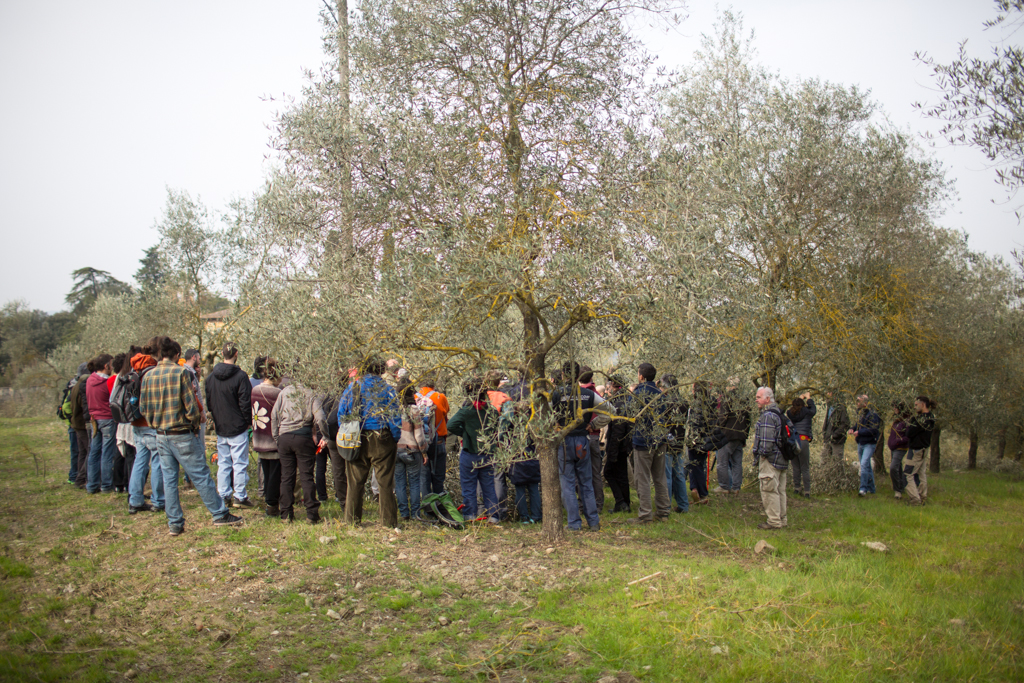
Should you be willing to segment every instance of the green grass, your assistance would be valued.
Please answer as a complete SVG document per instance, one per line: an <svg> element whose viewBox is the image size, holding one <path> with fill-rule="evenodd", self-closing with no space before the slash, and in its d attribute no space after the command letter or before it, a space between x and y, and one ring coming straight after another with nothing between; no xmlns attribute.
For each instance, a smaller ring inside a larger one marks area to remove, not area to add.
<svg viewBox="0 0 1024 683"><path fill-rule="evenodd" d="M905 681L1022 680L1024 635L1024 485L986 472L959 472L930 477L930 504L922 509L899 505L883 492L864 500L848 494L791 501L789 530L759 532L759 500L754 490L640 529L625 523L626 515L605 515L601 534L575 534L549 554L537 527L474 528L462 533L410 526L398 534L371 524L352 530L341 524L336 506L326 506L322 526L286 525L251 511L241 529L214 528L195 494L183 496L187 534L171 540L162 515L127 515L121 498L86 495L63 483L67 463L65 435L54 421L29 419L0 422L0 461L5 473L0 520L0 681L115 681L133 669L136 681L278 680L343 681L490 680L591 681L613 674L621 681L745 680ZM776 551L758 556L752 549L763 537ZM890 548L882 554L860 544L881 541Z"/></svg>

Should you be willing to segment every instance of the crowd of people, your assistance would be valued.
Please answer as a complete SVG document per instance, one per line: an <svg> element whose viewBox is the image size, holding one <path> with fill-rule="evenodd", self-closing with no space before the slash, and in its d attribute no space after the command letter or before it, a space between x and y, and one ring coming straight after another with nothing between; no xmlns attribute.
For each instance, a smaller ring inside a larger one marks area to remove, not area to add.
<svg viewBox="0 0 1024 683"><path fill-rule="evenodd" d="M238 365L239 348L228 342L204 383L200 354L166 337L156 337L117 356L102 354L82 365L66 389L59 414L67 420L71 456L68 482L89 493L127 494L127 514L164 511L172 537L186 528L179 488L195 489L216 525L240 525L244 519L231 511L251 510L250 451L258 458L256 493L265 516L292 522L299 502L309 524L321 522L320 507L328 501L327 471L330 466L334 497L349 524L361 524L367 483L379 505L380 522L389 528L420 517L420 504L426 495L445 493L449 450L457 459L463 518L496 525L514 516L525 525L542 521L541 469L532 432L524 427L539 405L550 406L548 443L555 442L561 504L569 530L599 529L602 514L628 513L630 523L649 524L709 503L712 494L735 495L743 488L743 456L752 429L752 454L766 518L761 529L786 528L788 475L791 465L793 494L811 496L810 449L818 407L808 391L781 410L770 387L758 388L751 406L733 379L717 391L704 380L682 387L674 376L642 362L632 383L615 374L598 386L593 369L568 361L552 379L512 381L496 371L462 381L463 403L453 411L435 378L428 376L415 383L396 360L371 359L349 371L347 381L332 394L289 378L275 358L258 357L251 377ZM897 403L887 443L892 454L890 476L895 497L920 506L927 500L926 454L934 425L934 401L919 395L913 407ZM821 463L842 463L845 444L851 435L857 443L861 497L875 494L873 459L883 421L866 395L858 396L854 422L835 391L825 391ZM209 425L216 432L216 482L207 463L206 432ZM605 486L614 499L605 510ZM711 472L717 476L717 486L709 491ZM547 399L531 402L531 391Z"/></svg>

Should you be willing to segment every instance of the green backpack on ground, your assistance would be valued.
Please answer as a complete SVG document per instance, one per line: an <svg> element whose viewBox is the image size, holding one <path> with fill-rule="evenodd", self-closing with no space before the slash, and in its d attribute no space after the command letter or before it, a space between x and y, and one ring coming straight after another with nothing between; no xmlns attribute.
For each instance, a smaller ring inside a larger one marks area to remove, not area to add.
<svg viewBox="0 0 1024 683"><path fill-rule="evenodd" d="M428 494L421 499L419 516L422 521L439 524L460 530L464 528L464 518L447 492L439 494L434 493Z"/></svg>

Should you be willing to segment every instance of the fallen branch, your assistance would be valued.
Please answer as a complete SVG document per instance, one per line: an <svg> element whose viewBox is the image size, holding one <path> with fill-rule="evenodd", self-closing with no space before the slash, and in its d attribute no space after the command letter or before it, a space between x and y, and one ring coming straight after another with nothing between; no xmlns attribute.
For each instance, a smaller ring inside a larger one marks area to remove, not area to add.
<svg viewBox="0 0 1024 683"><path fill-rule="evenodd" d="M686 526L693 531L706 538L720 544L721 545L728 548L730 546L725 542L710 536L707 534L687 524Z"/></svg>
<svg viewBox="0 0 1024 683"><path fill-rule="evenodd" d="M116 529L114 529L114 517L112 514L110 526L108 528L104 529L97 533L97 537L101 535L108 532L110 533L119 534L123 537L131 540L132 536L126 533Z"/></svg>
<svg viewBox="0 0 1024 683"><path fill-rule="evenodd" d="M627 583L627 586L631 586L648 580L656 577L662 575L663 572L659 571L655 573Z"/></svg>

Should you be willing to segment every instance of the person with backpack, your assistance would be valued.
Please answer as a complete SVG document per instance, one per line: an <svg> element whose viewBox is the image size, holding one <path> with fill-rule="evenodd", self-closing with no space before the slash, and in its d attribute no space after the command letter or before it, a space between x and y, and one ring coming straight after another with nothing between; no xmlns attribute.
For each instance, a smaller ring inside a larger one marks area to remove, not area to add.
<svg viewBox="0 0 1024 683"><path fill-rule="evenodd" d="M400 517L404 522L418 517L421 497L420 481L420 470L426 463L429 444L424 432L424 417L417 404L416 393L412 384L406 377L399 381L397 392L401 411L401 434L397 447L395 477L395 487ZM433 420L432 413L429 419Z"/></svg>
<svg viewBox="0 0 1024 683"><path fill-rule="evenodd" d="M421 492L424 496L428 493L440 494L445 492L444 485L446 470L447 452L446 443L448 435L447 426L448 415L450 407L446 395L436 388L436 380L429 376L423 378L416 400L422 411L429 411L428 400L433 406L433 422L435 430L432 438L427 434L430 444L427 454L427 460L421 471Z"/></svg>
<svg viewBox="0 0 1024 683"><path fill-rule="evenodd" d="M164 481L160 456L157 444L157 432L149 423L141 410L141 391L144 378L157 364L156 356L159 352L161 337L153 337L140 349L133 347L129 362L131 369L127 378L128 383L127 392L138 399L139 415L131 424L133 430L136 452L135 460L129 477L128 492L128 513L132 515L142 512L160 512L165 510ZM151 481L151 496L149 504L145 501L144 490L148 477Z"/></svg>
<svg viewBox="0 0 1024 683"><path fill-rule="evenodd" d="M858 447L858 456L860 464L860 479L859 496L864 497L869 494L876 494L873 467L873 455L880 437L881 419L877 412L870 408L869 398L865 393L856 397L858 412L857 420L848 433L854 436Z"/></svg>
<svg viewBox="0 0 1024 683"><path fill-rule="evenodd" d="M817 411L814 400L810 397L810 391L792 399L791 407L787 411L787 415L793 424L799 440L800 457L793 461L793 485L795 494L800 495L801 484L803 489L802 495L809 498L811 485L809 472L810 444L812 440L812 423Z"/></svg>
<svg viewBox="0 0 1024 683"><path fill-rule="evenodd" d="M372 468L377 477L379 485L380 515L382 525L389 528L397 527L397 499L394 492L394 478L397 443L401 436L401 425L395 390L381 378L386 369L385 363L376 357L365 361L363 377L351 382L338 403L338 423L358 418L360 425L360 445L354 459L346 462L348 486L345 511L345 523L354 525L362 522L364 489Z"/></svg>
<svg viewBox="0 0 1024 683"><path fill-rule="evenodd" d="M76 443L76 447L74 451L76 458L73 469L74 475L69 477L78 489L84 489L87 481L87 462L90 449L90 441L88 426L90 420L85 391L85 384L91 372L90 363L84 362L79 365L76 378L70 383L71 388L67 396L66 401L62 402L62 409L67 416L69 428L73 433Z"/></svg>
<svg viewBox="0 0 1024 683"><path fill-rule="evenodd" d="M95 370L88 378L85 389L89 408L89 413L96 426L90 449L88 463L87 492L91 494L113 492L113 468L116 449L116 423L113 419L109 403L110 394L107 381L111 377L113 356L109 354L102 354L92 361Z"/></svg>
<svg viewBox="0 0 1024 683"><path fill-rule="evenodd" d="M761 387L756 391L755 402L762 412L754 428L754 437L752 450L759 481L761 494L767 521L757 525L761 529L779 529L788 526L786 486L786 478L788 463L783 453L781 443L785 436L786 420L775 401L774 392L770 387Z"/></svg>
<svg viewBox="0 0 1024 683"><path fill-rule="evenodd" d="M222 362L217 364L206 381L205 389L206 405L215 426L217 437L217 478L219 495L230 505L234 493L233 507L244 508L254 507L247 496L249 452L249 430L252 420L251 395L252 386L246 373L237 365L239 350L233 342L225 342L222 351Z"/></svg>

